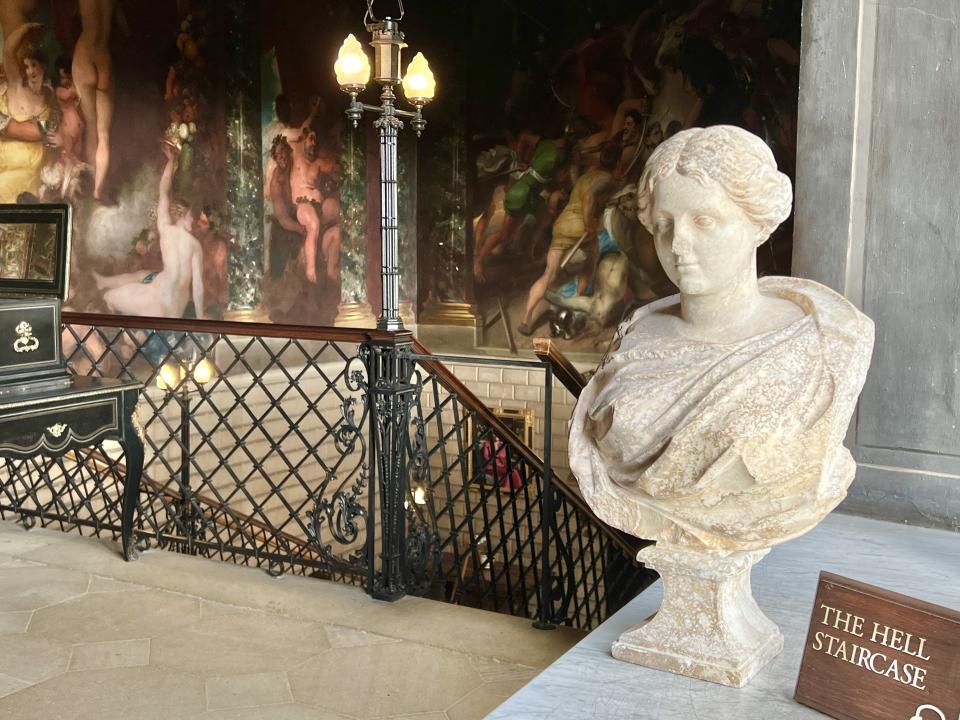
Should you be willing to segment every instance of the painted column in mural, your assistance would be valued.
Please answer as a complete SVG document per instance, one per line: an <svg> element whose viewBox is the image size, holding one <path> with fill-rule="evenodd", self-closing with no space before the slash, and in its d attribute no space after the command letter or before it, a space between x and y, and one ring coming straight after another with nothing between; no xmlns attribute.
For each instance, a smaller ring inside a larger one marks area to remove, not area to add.
<svg viewBox="0 0 960 720"><path fill-rule="evenodd" d="M422 210L425 237L431 261L427 270L431 281L421 318L423 323L475 326L477 319L476 310L467 295L468 277L466 264L465 175L465 143L458 131L444 136L438 149L432 156L435 169L432 174L431 193L438 194L437 201Z"/></svg>
<svg viewBox="0 0 960 720"><path fill-rule="evenodd" d="M374 327L376 323L368 297L367 258L368 254L367 227L367 210L368 194L365 127L355 129L348 126L343 133L343 147L340 196L341 208L340 228L341 244L341 267L340 300L335 325L342 327Z"/></svg>
<svg viewBox="0 0 960 720"><path fill-rule="evenodd" d="M472 295L473 279L467 259L468 219L466 140L472 122L467 112L467 96L470 78L466 40L472 37L468 7L476 4L459 0L431 5L427 4L448 19L450 26L463 29L463 33L428 33L431 43L429 50L437 68L438 86L437 97L430 107L429 123L420 146L419 194L430 201L421 203L419 214L421 324L454 325L470 328L476 326L478 317ZM421 10L428 19L432 13Z"/></svg>
<svg viewBox="0 0 960 720"><path fill-rule="evenodd" d="M417 273L417 204L419 199L417 191L418 157L418 140L415 133L405 123L405 129L401 135L398 150L398 204L400 279L400 301L399 308L401 319L407 327L416 323Z"/></svg>
<svg viewBox="0 0 960 720"><path fill-rule="evenodd" d="M263 217L260 113L259 62L259 42L256 5L245 0L225 0L226 10L224 17L227 29L226 103L227 113L227 200L228 224L232 239L229 263L230 294L228 319L266 320L260 314L263 267Z"/></svg>

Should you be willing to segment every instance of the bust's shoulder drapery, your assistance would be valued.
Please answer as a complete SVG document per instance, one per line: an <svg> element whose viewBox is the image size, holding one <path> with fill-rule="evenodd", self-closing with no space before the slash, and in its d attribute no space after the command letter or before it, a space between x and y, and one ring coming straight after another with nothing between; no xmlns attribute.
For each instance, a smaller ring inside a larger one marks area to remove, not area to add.
<svg viewBox="0 0 960 720"><path fill-rule="evenodd" d="M717 344L672 337L651 336L636 328L645 316L670 300L642 308L620 328L620 343L582 393L572 421L570 443L571 466L587 499L604 520L628 532L664 542L707 548L749 549L787 540L811 528L843 498L856 468L842 441L867 371L873 339L873 323L843 297L814 281L771 276L760 281L761 292L789 299L804 310L804 316L786 327L733 343Z"/></svg>

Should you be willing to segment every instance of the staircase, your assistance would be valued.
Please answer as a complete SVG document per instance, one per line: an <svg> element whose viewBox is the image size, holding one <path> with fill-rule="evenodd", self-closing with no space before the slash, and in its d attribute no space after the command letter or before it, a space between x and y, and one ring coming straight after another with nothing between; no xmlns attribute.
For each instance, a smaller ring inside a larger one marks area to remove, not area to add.
<svg viewBox="0 0 960 720"><path fill-rule="evenodd" d="M359 350L380 336L371 331L85 316L65 314L65 352L76 371L138 379L147 386L140 403L147 448L138 515L138 541L169 550L260 567L273 574L292 573L369 586L381 563L376 543L382 531L374 499L379 495L369 440L369 417L362 385L366 371ZM410 591L425 597L580 628L592 628L642 590L656 577L634 560L643 543L603 524L586 505L573 478L547 473L548 465L425 347L413 341L419 391L409 418L410 485L405 503L406 558L413 580ZM119 496L125 469L118 448L107 443L95 452L75 454L53 472L39 464L7 464L0 472L0 518L33 518L41 524L114 537L119 531ZM187 376L177 387L160 389L155 380L166 363L193 365L205 357L218 369L214 380L202 384ZM582 377L547 340L536 352L575 396L583 386Z"/></svg>

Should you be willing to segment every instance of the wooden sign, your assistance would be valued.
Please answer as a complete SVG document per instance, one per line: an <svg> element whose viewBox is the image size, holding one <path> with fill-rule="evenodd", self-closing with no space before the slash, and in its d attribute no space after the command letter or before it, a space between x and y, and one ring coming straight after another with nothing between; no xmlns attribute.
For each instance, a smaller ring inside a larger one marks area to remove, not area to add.
<svg viewBox="0 0 960 720"><path fill-rule="evenodd" d="M836 575L821 572L795 695L797 701L841 720L960 720L960 613Z"/></svg>

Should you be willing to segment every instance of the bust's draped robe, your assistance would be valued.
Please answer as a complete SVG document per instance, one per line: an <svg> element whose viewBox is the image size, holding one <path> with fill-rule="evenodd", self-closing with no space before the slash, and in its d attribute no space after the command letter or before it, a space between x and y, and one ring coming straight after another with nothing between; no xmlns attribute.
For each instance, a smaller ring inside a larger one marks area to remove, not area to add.
<svg viewBox="0 0 960 720"><path fill-rule="evenodd" d="M840 295L814 282L795 278L771 277L760 280L761 292L791 300L806 313L784 328L733 343L721 344L647 334L638 327L649 314L678 301L675 296L641 308L618 329L619 344L583 390L572 420L569 447L571 467L589 504L602 520L634 535L692 549L747 550L768 547L808 531L842 500L855 472L855 463L842 442L868 367L873 339L873 323Z"/></svg>

